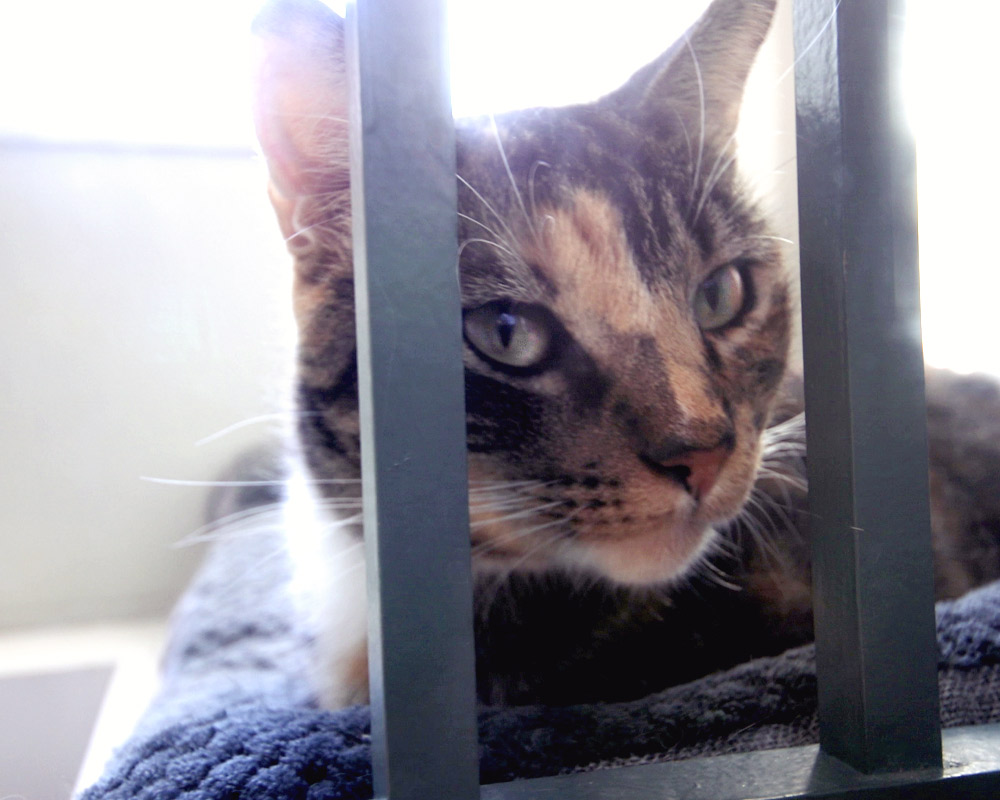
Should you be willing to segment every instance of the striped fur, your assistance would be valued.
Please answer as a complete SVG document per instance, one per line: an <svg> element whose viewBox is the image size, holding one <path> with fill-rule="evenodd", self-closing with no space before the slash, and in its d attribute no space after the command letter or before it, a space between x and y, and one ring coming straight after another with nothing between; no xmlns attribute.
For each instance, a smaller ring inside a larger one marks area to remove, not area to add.
<svg viewBox="0 0 1000 800"><path fill-rule="evenodd" d="M462 122L458 127L459 269L467 326L465 353L473 553L484 597L509 576L554 575L645 591L686 581L750 497L762 458L762 442L785 371L791 318L788 277L765 220L744 191L735 167L733 135L744 80L770 24L772 0L717 0L683 39L616 92L589 105L524 111ZM279 0L262 15L258 130L273 176L271 196L296 265L295 304L300 333L298 397L302 454L314 478L357 478L360 474L342 25L329 12L308 0ZM469 329L469 314L497 303L532 309L548 340L543 358L526 366L502 363L484 353ZM704 326L695 312L696 296L721 269L736 272L745 292L733 319L718 328ZM325 484L328 500L356 491L352 484ZM333 704L358 695L354 686L329 695ZM710 478L697 482L704 459L711 459ZM346 683L358 681L357 658Z"/></svg>

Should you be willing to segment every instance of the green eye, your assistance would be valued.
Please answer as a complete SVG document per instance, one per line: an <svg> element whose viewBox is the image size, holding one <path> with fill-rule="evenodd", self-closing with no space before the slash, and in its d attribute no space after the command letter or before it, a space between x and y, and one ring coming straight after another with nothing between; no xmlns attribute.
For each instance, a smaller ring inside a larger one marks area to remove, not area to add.
<svg viewBox="0 0 1000 800"><path fill-rule="evenodd" d="M548 354L551 338L551 326L546 312L536 306L506 301L493 301L466 313L464 317L464 329L467 340L480 355L504 365L519 368L530 368L538 365Z"/></svg>
<svg viewBox="0 0 1000 800"><path fill-rule="evenodd" d="M706 331L716 330L732 322L743 309L746 295L743 278L739 270L734 266L730 265L717 270L701 283L694 297L693 306L695 318L701 328Z"/></svg>

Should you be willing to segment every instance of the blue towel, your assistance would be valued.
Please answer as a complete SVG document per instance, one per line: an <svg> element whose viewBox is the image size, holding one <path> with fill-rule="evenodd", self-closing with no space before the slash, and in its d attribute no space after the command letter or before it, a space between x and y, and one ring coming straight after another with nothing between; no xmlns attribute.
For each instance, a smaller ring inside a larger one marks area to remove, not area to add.
<svg viewBox="0 0 1000 800"><path fill-rule="evenodd" d="M311 635L296 618L286 591L289 567L279 538L264 533L257 537L219 542L175 612L171 643L165 659L162 689L133 734L109 763L101 780L83 794L82 800L117 800L126 798L212 800L279 797L324 800L371 797L369 709L361 705L333 712L317 708L306 681ZM632 702L561 707L483 708L480 713L481 779L485 783L626 765L810 743L817 739L814 649L807 645L774 657L762 658ZM942 720L945 727L1000 721L1000 584L993 584L938 607Z"/></svg>

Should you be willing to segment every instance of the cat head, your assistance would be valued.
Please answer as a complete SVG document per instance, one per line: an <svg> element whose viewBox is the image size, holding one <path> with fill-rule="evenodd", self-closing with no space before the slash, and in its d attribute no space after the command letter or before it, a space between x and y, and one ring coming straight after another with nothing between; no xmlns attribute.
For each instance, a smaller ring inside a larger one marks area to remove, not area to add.
<svg viewBox="0 0 1000 800"><path fill-rule="evenodd" d="M529 110L457 123L459 277L463 301L472 537L477 568L578 571L633 585L666 582L683 575L746 501L759 465L761 441L785 367L790 325L789 287L775 239L738 180L733 139L745 79L774 14L772 0L716 0L682 39L618 90L590 104ZM295 308L300 334L299 367L300 438L306 460L316 477L357 477L360 472L351 247L344 30L339 18L311 0L279 0L264 10L257 24L262 43L256 124L272 176L271 197L295 264Z"/></svg>

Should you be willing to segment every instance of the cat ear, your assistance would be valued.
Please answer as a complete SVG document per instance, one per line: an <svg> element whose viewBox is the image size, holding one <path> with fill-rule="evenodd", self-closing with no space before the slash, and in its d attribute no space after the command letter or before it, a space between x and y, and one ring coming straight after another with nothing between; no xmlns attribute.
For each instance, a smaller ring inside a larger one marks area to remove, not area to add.
<svg viewBox="0 0 1000 800"><path fill-rule="evenodd" d="M330 192L348 193L349 187L347 78L345 65L343 20L317 0L272 0L261 11L252 26L258 40L254 116L257 133L271 176L271 196L285 237L292 237L297 226L292 218L299 200L326 195L328 205Z"/></svg>
<svg viewBox="0 0 1000 800"><path fill-rule="evenodd" d="M637 72L622 88L608 97L622 114L652 124L670 117L680 120L692 141L702 135L721 146L735 132L746 78L769 29L775 9L775 0L715 0L693 26L663 55Z"/></svg>

